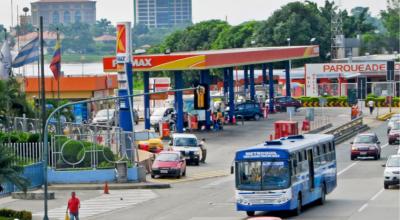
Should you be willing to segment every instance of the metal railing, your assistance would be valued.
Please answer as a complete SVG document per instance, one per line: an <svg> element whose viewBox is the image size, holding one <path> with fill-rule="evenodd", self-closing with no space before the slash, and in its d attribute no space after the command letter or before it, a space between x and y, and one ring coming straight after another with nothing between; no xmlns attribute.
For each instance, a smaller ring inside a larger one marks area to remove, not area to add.
<svg viewBox="0 0 400 220"><path fill-rule="evenodd" d="M338 127L325 132L326 134L330 134L334 135L336 145L337 144L341 143L344 141L352 137L360 132L362 132L369 129L368 125L363 124L363 117L359 117L345 124Z"/></svg>

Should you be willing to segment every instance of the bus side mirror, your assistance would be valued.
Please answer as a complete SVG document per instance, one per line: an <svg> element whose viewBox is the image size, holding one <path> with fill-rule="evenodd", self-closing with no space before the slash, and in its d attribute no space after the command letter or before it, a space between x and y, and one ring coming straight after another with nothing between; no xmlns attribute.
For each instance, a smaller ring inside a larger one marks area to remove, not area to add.
<svg viewBox="0 0 400 220"><path fill-rule="evenodd" d="M297 160L294 160L293 162L293 166L296 167L297 167Z"/></svg>
<svg viewBox="0 0 400 220"><path fill-rule="evenodd" d="M234 174L234 166L231 166L230 171L231 174Z"/></svg>

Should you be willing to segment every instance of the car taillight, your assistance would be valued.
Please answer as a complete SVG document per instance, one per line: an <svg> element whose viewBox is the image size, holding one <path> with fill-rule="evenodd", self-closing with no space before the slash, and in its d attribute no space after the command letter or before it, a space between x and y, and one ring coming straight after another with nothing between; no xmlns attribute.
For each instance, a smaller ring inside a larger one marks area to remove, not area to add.
<svg viewBox="0 0 400 220"><path fill-rule="evenodd" d="M353 146L352 149L352 150L356 150L354 151L358 150L358 148Z"/></svg>
<svg viewBox="0 0 400 220"><path fill-rule="evenodd" d="M149 145L147 144L139 144L139 149L148 149L149 147Z"/></svg>

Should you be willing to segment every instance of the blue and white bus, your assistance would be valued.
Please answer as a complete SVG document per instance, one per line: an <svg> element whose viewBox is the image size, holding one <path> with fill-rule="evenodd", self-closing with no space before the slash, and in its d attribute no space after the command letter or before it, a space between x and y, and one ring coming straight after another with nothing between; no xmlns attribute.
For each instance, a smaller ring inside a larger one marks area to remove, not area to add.
<svg viewBox="0 0 400 220"><path fill-rule="evenodd" d="M317 201L322 205L325 201L326 195L334 190L337 184L337 175L335 149L334 137L332 135L320 134L306 134L302 135L291 136L271 141L242 150L237 151L235 157L236 205L238 211L246 211L248 216L253 216L256 211L269 211L292 210L296 216L300 214L303 206L312 202Z"/></svg>

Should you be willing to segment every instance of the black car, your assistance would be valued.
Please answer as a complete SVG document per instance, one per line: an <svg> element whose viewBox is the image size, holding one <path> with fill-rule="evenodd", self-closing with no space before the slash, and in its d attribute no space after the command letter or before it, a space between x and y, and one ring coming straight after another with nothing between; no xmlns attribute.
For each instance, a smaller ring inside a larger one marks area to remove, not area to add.
<svg viewBox="0 0 400 220"><path fill-rule="evenodd" d="M276 111L286 111L287 107L294 107L297 112L297 109L301 107L301 103L300 101L295 99L291 97L285 96L281 97L275 97L274 99L274 103Z"/></svg>
<svg viewBox="0 0 400 220"><path fill-rule="evenodd" d="M240 117L244 117L246 119L252 119L259 120L263 115L262 109L260 108L260 104L255 102L249 101L242 103L236 105L235 109L235 113L234 113L236 118L239 119Z"/></svg>

